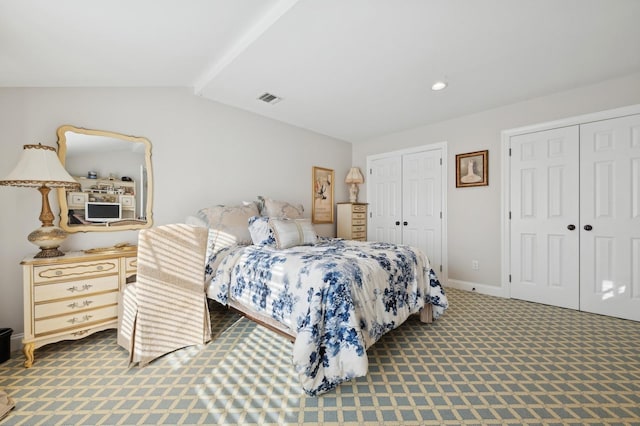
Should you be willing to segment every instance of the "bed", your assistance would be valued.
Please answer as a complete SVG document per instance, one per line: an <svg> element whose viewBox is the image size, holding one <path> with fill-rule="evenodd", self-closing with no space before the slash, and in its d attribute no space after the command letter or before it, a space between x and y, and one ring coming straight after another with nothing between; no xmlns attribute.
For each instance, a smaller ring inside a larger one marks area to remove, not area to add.
<svg viewBox="0 0 640 426"><path fill-rule="evenodd" d="M288 336L293 342L293 363L304 391L310 395L318 395L333 389L342 382L366 375L368 367L366 350L384 334L400 326L411 314L419 314L422 322L429 322L440 317L448 306L447 298L426 255L413 247L377 242L365 242L317 237L309 219L255 215L248 217L250 240L241 241L232 226L213 226L206 270L206 291L209 298L238 310L246 316Z"/></svg>

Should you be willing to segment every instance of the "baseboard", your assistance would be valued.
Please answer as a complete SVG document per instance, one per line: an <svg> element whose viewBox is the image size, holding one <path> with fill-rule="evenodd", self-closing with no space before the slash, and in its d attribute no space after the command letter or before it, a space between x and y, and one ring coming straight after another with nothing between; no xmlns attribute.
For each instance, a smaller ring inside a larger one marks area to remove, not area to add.
<svg viewBox="0 0 640 426"><path fill-rule="evenodd" d="M489 285L459 280L455 280L450 278L447 282L449 287L472 292L477 292L482 294L506 298L510 297L502 287L491 286Z"/></svg>

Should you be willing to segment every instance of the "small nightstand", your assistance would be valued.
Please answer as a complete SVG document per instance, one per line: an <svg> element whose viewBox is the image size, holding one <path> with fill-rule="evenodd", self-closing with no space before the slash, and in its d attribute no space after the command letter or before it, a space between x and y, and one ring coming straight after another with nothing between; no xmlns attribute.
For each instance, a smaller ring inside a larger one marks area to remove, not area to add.
<svg viewBox="0 0 640 426"><path fill-rule="evenodd" d="M337 203L337 237L347 239L366 241L367 237L367 203Z"/></svg>
<svg viewBox="0 0 640 426"><path fill-rule="evenodd" d="M117 327L118 305L118 296L128 277L136 274L137 254L136 247L128 246L126 250L106 250L93 253L79 252L69 252L65 256L50 258L37 258L30 257L23 260L24 324L23 352L26 358L24 367L32 367L35 349L44 345L62 340L79 339L95 332Z"/></svg>

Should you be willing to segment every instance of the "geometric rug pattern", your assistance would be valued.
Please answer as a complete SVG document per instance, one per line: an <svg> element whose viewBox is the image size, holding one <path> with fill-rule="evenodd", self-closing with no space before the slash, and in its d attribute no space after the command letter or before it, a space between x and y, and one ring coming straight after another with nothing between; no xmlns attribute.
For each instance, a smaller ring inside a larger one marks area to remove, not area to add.
<svg viewBox="0 0 640 426"><path fill-rule="evenodd" d="M386 335L369 350L369 374L318 397L310 397L302 392L291 364L291 343L284 338L216 304L212 304L213 341L206 345L182 349L159 359L142 368L128 368L127 353L116 344L116 330L107 330L77 341L60 342L36 349L34 366L24 370L22 352L14 352L10 360L0 365L0 387L16 401L16 407L0 425L157 425L161 424L324 425L523 425L586 425L591 424L640 425L640 323L522 301L448 289L450 309L434 324L423 324L415 317Z"/></svg>

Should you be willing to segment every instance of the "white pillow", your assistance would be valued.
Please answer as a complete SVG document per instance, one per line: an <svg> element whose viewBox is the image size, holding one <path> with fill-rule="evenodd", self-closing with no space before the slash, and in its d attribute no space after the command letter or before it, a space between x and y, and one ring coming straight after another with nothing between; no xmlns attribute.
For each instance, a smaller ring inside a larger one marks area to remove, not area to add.
<svg viewBox="0 0 640 426"><path fill-rule="evenodd" d="M276 243L276 248L283 249L301 245L311 245L316 243L317 239L316 233L311 223L310 219L286 219L270 218L269 223L274 235Z"/></svg>

